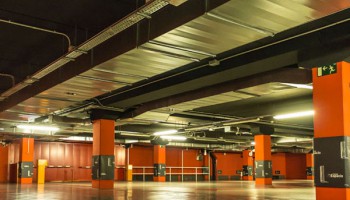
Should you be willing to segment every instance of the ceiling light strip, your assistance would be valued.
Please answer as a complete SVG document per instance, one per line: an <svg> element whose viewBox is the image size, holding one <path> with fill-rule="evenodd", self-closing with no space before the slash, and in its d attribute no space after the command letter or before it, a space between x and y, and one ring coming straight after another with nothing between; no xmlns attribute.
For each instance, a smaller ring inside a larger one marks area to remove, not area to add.
<svg viewBox="0 0 350 200"><path fill-rule="evenodd" d="M310 111L306 111L300 112L292 113L277 115L272 118L276 119L284 119L295 118L299 117L312 116L314 115L314 111L312 110L308 110Z"/></svg>

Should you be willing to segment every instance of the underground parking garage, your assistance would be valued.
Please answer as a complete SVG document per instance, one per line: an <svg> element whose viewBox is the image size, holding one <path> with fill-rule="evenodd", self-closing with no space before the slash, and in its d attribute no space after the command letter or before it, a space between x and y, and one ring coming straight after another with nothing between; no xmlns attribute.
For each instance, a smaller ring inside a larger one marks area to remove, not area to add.
<svg viewBox="0 0 350 200"><path fill-rule="evenodd" d="M182 199L349 199L348 152L348 105L350 74L349 53L350 3L345 0L326 1L226 0L124 0L97 2L93 1L27 2L17 0L0 4L0 155L0 181L1 199L157 199L161 198Z"/></svg>

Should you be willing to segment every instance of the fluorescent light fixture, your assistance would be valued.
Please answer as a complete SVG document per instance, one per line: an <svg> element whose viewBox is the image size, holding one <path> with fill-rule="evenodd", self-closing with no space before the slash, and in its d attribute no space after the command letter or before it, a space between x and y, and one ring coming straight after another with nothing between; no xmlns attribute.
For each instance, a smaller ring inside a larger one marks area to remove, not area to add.
<svg viewBox="0 0 350 200"><path fill-rule="evenodd" d="M183 141L187 139L185 136L171 135L163 135L161 136L160 137L160 138L170 140L174 140Z"/></svg>
<svg viewBox="0 0 350 200"><path fill-rule="evenodd" d="M17 125L17 129L18 128L26 130L32 130L47 131L58 131L59 129L58 127L46 126L29 125L28 125Z"/></svg>
<svg viewBox="0 0 350 200"><path fill-rule="evenodd" d="M63 138L58 138L62 140L73 141L93 141L93 138L91 137L74 136L69 136L71 137Z"/></svg>
<svg viewBox="0 0 350 200"><path fill-rule="evenodd" d="M195 139L193 140L200 141L205 141L212 142L216 142L219 140L215 138L200 137L196 137L192 139Z"/></svg>
<svg viewBox="0 0 350 200"><path fill-rule="evenodd" d="M286 85L298 88L307 89L308 89L312 90L313 88L313 86L312 85L302 84L298 84L288 83L284 83L282 84Z"/></svg>
<svg viewBox="0 0 350 200"><path fill-rule="evenodd" d="M178 132L177 130L169 130L165 131L156 132L152 135L158 136L165 135L170 135L174 134Z"/></svg>
<svg viewBox="0 0 350 200"><path fill-rule="evenodd" d="M251 145L255 145L256 144L253 140L253 142L251 142Z"/></svg>
<svg viewBox="0 0 350 200"><path fill-rule="evenodd" d="M134 132L136 133L132 132L123 132L119 134L122 136L127 136L142 137L150 137L150 135L146 134L138 133Z"/></svg>
<svg viewBox="0 0 350 200"><path fill-rule="evenodd" d="M314 111L312 110L308 110L310 111L306 111L293 113L278 115L277 115L272 118L276 119L280 119L295 118L299 117L310 116L314 115Z"/></svg>

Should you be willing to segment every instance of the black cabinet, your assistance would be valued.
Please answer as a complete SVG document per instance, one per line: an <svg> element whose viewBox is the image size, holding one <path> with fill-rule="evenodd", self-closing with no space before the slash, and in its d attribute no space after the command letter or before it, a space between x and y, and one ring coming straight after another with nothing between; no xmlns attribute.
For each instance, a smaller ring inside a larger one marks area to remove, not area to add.
<svg viewBox="0 0 350 200"><path fill-rule="evenodd" d="M114 156L104 156L101 155L97 156L93 156L92 159L92 179L95 180L114 180L114 173L115 163Z"/></svg>

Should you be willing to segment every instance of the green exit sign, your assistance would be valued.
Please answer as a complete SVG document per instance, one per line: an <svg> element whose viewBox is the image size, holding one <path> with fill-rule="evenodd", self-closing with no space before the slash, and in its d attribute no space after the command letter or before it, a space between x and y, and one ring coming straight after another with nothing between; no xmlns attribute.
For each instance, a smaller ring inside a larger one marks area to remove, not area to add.
<svg viewBox="0 0 350 200"><path fill-rule="evenodd" d="M317 68L317 76L322 76L334 74L337 72L337 67L336 63L332 63L334 64L327 65L320 67Z"/></svg>

